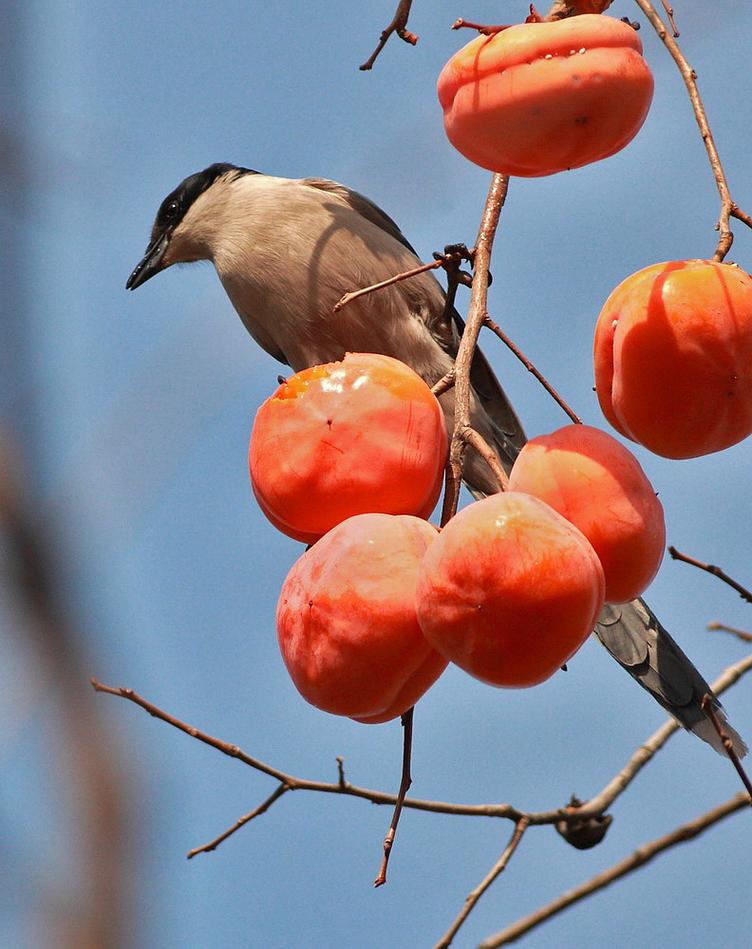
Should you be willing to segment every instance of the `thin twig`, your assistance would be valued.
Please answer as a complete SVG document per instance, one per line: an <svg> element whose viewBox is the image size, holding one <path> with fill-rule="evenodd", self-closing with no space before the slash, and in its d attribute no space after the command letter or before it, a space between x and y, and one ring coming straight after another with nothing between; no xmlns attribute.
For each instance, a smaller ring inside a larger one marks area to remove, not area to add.
<svg viewBox="0 0 752 949"><path fill-rule="evenodd" d="M501 340L534 376L574 423L582 424L582 420L565 401L543 375L501 328L498 324L487 315L483 324L489 329Z"/></svg>
<svg viewBox="0 0 752 949"><path fill-rule="evenodd" d="M662 837L642 845L628 857L576 887L562 894L545 906L522 918L508 927L482 941L477 949L495 949L513 942L539 925L575 903L598 891L649 862L660 853L678 844L692 840L717 823L748 805L747 794L740 792L730 799Z"/></svg>
<svg viewBox="0 0 752 949"><path fill-rule="evenodd" d="M701 708L710 720L718 735L728 756L736 770L749 795L749 802L752 806L752 784L735 751L733 746L733 742L730 737L725 731L717 715L713 706L713 697L709 694L705 694L701 702Z"/></svg>
<svg viewBox="0 0 752 949"><path fill-rule="evenodd" d="M686 86L695 116L706 150L721 202L721 208L716 228L719 232L719 238L714 256L715 261L723 261L731 247L733 242L733 235L729 226L729 219L732 215L752 228L752 218L740 211L732 200L727 181L707 118L697 84L697 75L687 61L681 49L653 5L649 0L635 0L655 30L677 65Z"/></svg>
<svg viewBox="0 0 752 949"><path fill-rule="evenodd" d="M457 30L465 28L477 31L480 35L484 35L488 36L496 34L510 28L511 24L501 25L488 25L471 22L458 17L451 26L451 30Z"/></svg>
<svg viewBox="0 0 752 949"><path fill-rule="evenodd" d="M289 785L281 783L269 797L257 807L237 820L233 825L207 844L191 849L187 854L187 859L191 859L201 853L207 853L213 851L225 840L246 824L267 811L282 795L291 790Z"/></svg>
<svg viewBox="0 0 752 949"><path fill-rule="evenodd" d="M403 807L427 812L461 816L506 819L517 822L524 818L532 825L553 824L566 819L580 820L604 812L625 789L654 755L681 726L671 718L635 751L623 769L594 797L577 808L567 806L540 812L526 812L510 804L502 803L476 805L417 799L405 797ZM128 700L169 725L264 774L268 775L290 789L342 795L360 798L379 805L395 805L398 797L381 791L356 786L345 780L344 769L341 759L337 759L338 780L331 783L300 778L284 772L248 755L237 746L213 737L167 713L129 688L112 687L91 679L94 690ZM752 669L752 654L728 667L710 687L714 694L721 695Z"/></svg>
<svg viewBox="0 0 752 949"><path fill-rule="evenodd" d="M377 876L374 882L374 887L378 887L386 883L388 863L407 792L412 784L411 771L411 761L414 707L402 715L401 722L403 729L403 754L401 782L389 830L384 840L382 862Z"/></svg>
<svg viewBox="0 0 752 949"><path fill-rule="evenodd" d="M738 628L729 626L716 621L707 625L707 629L710 631L723 631L732 634L744 642L748 643L752 643L752 633Z"/></svg>
<svg viewBox="0 0 752 949"><path fill-rule="evenodd" d="M432 388L431 391L437 398L453 387L455 379L455 371L453 366Z"/></svg>
<svg viewBox="0 0 752 949"><path fill-rule="evenodd" d="M381 282L353 291L346 292L334 306L333 311L334 313L338 312L351 302L358 298L429 271L437 269L444 265L444 259L442 258L429 263L423 264L417 267L393 276Z"/></svg>
<svg viewBox="0 0 752 949"><path fill-rule="evenodd" d="M669 5L668 0L662 0L662 4L666 13L669 24L674 38L679 38L680 34L677 28L675 20L673 7Z"/></svg>
<svg viewBox="0 0 752 949"><path fill-rule="evenodd" d="M489 467L497 482L500 491L505 491L508 489L509 479L500 462L497 455L482 436L476 430L467 425L460 433L462 439L482 457Z"/></svg>
<svg viewBox="0 0 752 949"><path fill-rule="evenodd" d="M730 586L747 602L752 603L752 593L745 587L740 584L722 570L718 566L702 562L677 550L674 546L669 546L668 551L672 559L680 561L688 564L711 574Z"/></svg>
<svg viewBox="0 0 752 949"><path fill-rule="evenodd" d="M517 823L510 840L497 861L486 876L467 896L462 909L442 938L436 944L435 949L448 949L457 933L481 897L490 886L505 869L518 846L529 823L523 816Z"/></svg>
<svg viewBox="0 0 752 949"><path fill-rule="evenodd" d="M366 71L372 69L373 65L392 34L396 33L402 40L411 45L415 46L418 41L418 36L406 29L413 0L399 0L393 19L381 33L377 46L367 61L360 65L359 70Z"/></svg>
<svg viewBox="0 0 752 949"><path fill-rule="evenodd" d="M473 253L474 273L466 325L462 335L455 363L455 411L454 426L450 446L441 523L446 524L456 512L459 498L459 492L466 442L462 432L470 427L470 412L471 396L470 373L472 361L481 327L487 315L487 299L489 280L489 268L494 239L509 186L509 176L494 174L490 184Z"/></svg>
<svg viewBox="0 0 752 949"><path fill-rule="evenodd" d="M672 717L635 751L625 766L606 786L602 791L577 809L577 814L582 818L604 813L618 796L623 792L636 776L673 734L682 726ZM726 668L723 672L711 685L711 691L718 697L735 684L744 675L752 669L752 654Z"/></svg>
<svg viewBox="0 0 752 949"><path fill-rule="evenodd" d="M577 0L554 0L549 12L542 19L545 21L552 21L570 17L583 12L588 13L603 13L610 6L613 0L600 0L596 4L596 0L588 0L587 4L583 4ZM581 6L585 6L585 10L580 9Z"/></svg>

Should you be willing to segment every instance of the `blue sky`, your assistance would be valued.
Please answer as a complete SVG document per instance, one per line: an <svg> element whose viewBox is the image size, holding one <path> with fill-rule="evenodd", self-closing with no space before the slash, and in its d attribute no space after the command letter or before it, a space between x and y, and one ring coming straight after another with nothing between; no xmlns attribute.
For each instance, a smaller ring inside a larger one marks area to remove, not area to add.
<svg viewBox="0 0 752 949"><path fill-rule="evenodd" d="M123 284L143 251L156 207L181 178L215 161L231 161L279 175L331 177L367 194L395 218L424 259L450 241L474 239L489 177L447 145L435 96L436 75L465 37L448 31L455 17L491 22L523 18L523 3L416 3L411 25L421 40L414 50L393 39L370 74L357 71L393 12L393 0L370 4L165 3L138 7L103 3L28 3L6 30L5 127L19 154L4 201L4 226L16 251L7 350L23 361L0 389L5 427L15 427L28 452L30 485L38 514L55 530L66 597L78 618L91 675L136 689L166 709L296 775L334 780L337 754L355 783L391 789L399 780L400 725L364 727L308 708L288 680L275 644L275 594L301 546L275 533L253 505L244 457L255 408L273 389L279 367L248 338L209 265L172 270L130 295ZM358 801L293 794L214 853L186 862L184 852L214 836L272 792L272 782L113 699L94 697L112 729L139 809L134 834L132 945L157 949L200 947L411 949L434 944L505 844L508 824L405 813L386 888L371 890L389 812ZM675 66L644 23L641 34L656 81L655 101L642 132L624 152L597 165L545 179L512 182L495 249L490 311L589 423L603 424L593 393L590 352L595 318L609 291L629 273L654 261L713 255L718 200L692 114ZM506 801L534 810L597 792L664 716L594 641L587 643L564 674L527 691L495 691L451 669L418 706L413 771L415 796L473 802ZM749 917L746 881L752 869L743 813L536 931L524 944L543 949L592 945L743 946ZM679 734L614 808L614 825L602 846L580 854L547 829L531 830L505 876L482 901L454 943L464 948L737 791L731 766L690 736ZM0 927L24 946L34 891L69 872L77 825L57 791L54 710L11 613L0 678L10 714L0 747L5 778L0 795L4 877L15 881L0 901ZM750 582L748 490L752 442L717 456L673 463L636 451L665 505L669 542ZM752 92L745 58L752 11L730 0L709 5L690 0L675 5L684 49L696 71L733 194L740 207L752 210L746 109ZM708 576L666 561L647 599L708 678L742 655L742 645L703 630L710 619L751 627L749 607ZM560 411L494 339L482 344L532 435L564 424ZM724 702L737 729L752 737L751 687L742 683ZM751 269L752 236L739 225L730 258ZM636 5L617 0L612 14L640 19Z"/></svg>

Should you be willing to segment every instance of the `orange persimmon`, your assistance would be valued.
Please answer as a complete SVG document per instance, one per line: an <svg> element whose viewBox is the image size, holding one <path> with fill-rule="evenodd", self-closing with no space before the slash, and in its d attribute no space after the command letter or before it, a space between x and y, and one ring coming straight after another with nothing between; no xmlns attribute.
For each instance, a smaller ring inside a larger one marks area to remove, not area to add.
<svg viewBox="0 0 752 949"><path fill-rule="evenodd" d="M442 409L426 383L414 371L398 360L381 354L347 354L342 361L310 368L293 375L258 409L249 446L249 465L252 488L262 510L274 525L293 538L312 543L345 518L367 512L429 516L440 494L448 441Z"/></svg>
<svg viewBox="0 0 752 949"><path fill-rule="evenodd" d="M600 561L584 534L544 502L521 492L504 492L474 503L457 513L426 552L419 573L416 596L418 618L425 637L441 654L474 676L495 686L530 687L550 677L581 645L593 629L604 601L605 581Z"/></svg>
<svg viewBox="0 0 752 949"><path fill-rule="evenodd" d="M341 522L298 559L284 582L277 608L278 639L284 662L299 692L308 702L325 711L373 724L387 721L406 712L439 677L448 663L424 638L416 616L415 589L419 566L426 551L438 535L437 529L426 521L408 515L362 514Z"/></svg>
<svg viewBox="0 0 752 949"><path fill-rule="evenodd" d="M551 22L517 24L490 36L479 36L454 55L444 67L438 79L438 96L444 112L445 129L450 142L471 161L494 172L534 178L578 167L613 155L628 144L645 121L653 95L653 77L642 55L641 39L630 25L604 15L588 14Z"/></svg>
<svg viewBox="0 0 752 949"><path fill-rule="evenodd" d="M640 464L631 452L604 431L585 425L573 424L531 440L524 446L510 473L509 490L526 492L544 501L577 527L587 537L601 561L606 581L605 599L611 602L627 602L642 594L656 574L664 554L666 535L663 508Z"/></svg>
<svg viewBox="0 0 752 949"><path fill-rule="evenodd" d="M752 433L752 277L736 266L704 260L686 260L654 264L628 277L610 294L597 320L594 343L595 388L604 416L617 431L660 455L674 459L695 457L728 448Z"/></svg>

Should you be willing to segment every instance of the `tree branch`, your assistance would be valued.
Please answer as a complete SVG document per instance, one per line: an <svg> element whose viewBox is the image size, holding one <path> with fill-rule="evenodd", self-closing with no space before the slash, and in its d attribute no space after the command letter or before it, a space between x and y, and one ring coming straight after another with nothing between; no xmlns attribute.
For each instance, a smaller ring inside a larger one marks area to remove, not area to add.
<svg viewBox="0 0 752 949"><path fill-rule="evenodd" d="M393 19L382 32L375 50L368 59L359 68L362 72L371 70L376 60L392 34L396 33L402 40L411 45L415 46L418 41L418 36L406 29L412 3L412 0L399 0Z"/></svg>
<svg viewBox="0 0 752 949"><path fill-rule="evenodd" d="M464 430L470 429L470 412L471 396L470 373L472 361L481 327L487 316L487 298L489 282L489 268L494 239L509 186L509 177L494 173L490 184L473 253L474 273L466 325L459 346L454 368L455 404L454 427L450 444L446 484L441 520L443 526L456 512L458 503L463 461L466 445Z"/></svg>
<svg viewBox="0 0 752 949"><path fill-rule="evenodd" d="M526 812L510 804L462 804L405 797L403 807L428 812L461 816L505 819L517 822L524 818L529 825L549 825L565 820L580 820L603 813L626 788L654 755L681 726L671 718L635 751L623 769L594 797L576 808L570 805L540 812ZM357 786L346 781L341 759L337 759L339 779L335 782L324 782L300 778L286 773L247 754L237 746L211 736L169 714L130 689L109 686L92 679L91 684L96 691L126 699L169 725L264 774L273 778L290 791L300 790L357 797L381 805L396 805L399 796ZM721 695L752 668L752 654L727 668L710 687L716 695ZM247 819L241 818L233 824L233 831L264 811L257 808ZM283 795L278 787L275 801Z"/></svg>
<svg viewBox="0 0 752 949"><path fill-rule="evenodd" d="M723 631L732 634L742 641L748 643L752 643L752 633L746 631L738 628L729 626L716 621L708 624L707 629L710 631Z"/></svg>
<svg viewBox="0 0 752 949"><path fill-rule="evenodd" d="M752 218L740 210L732 200L727 181L707 118L702 100L698 89L696 73L687 61L681 49L650 0L635 0L655 30L675 62L685 83L694 113L706 150L721 202L720 213L716 228L719 232L719 238L714 257L716 261L723 261L731 247L733 242L733 235L728 224L731 215L752 228Z"/></svg>
<svg viewBox="0 0 752 949"><path fill-rule="evenodd" d="M686 563L711 574L730 586L748 603L752 603L752 593L745 587L740 584L722 570L718 566L702 562L683 553L673 546L669 546L668 551L672 559Z"/></svg>
<svg viewBox="0 0 752 949"><path fill-rule="evenodd" d="M501 328L498 324L487 315L483 324L489 329L504 343L525 367L538 381L574 423L582 424L582 420L566 402L552 385Z"/></svg>
<svg viewBox="0 0 752 949"><path fill-rule="evenodd" d="M403 728L403 751L402 774L400 786L395 805L391 823L383 845L383 858L378 874L374 882L374 887L378 887L386 883L388 864L398 825L407 793L412 783L411 772L411 760L414 707L402 715L401 723Z"/></svg>
<svg viewBox="0 0 752 949"><path fill-rule="evenodd" d="M518 846L529 823L527 819L523 817L517 823L514 831L507 845L499 858L486 876L467 896L462 909L442 938L436 944L435 949L448 949L457 933L481 897L490 886L505 869Z"/></svg>
<svg viewBox="0 0 752 949"><path fill-rule="evenodd" d="M749 795L749 802L752 806L752 784L742 765L738 756L733 746L733 741L724 729L713 706L713 699L711 695L707 693L703 696L701 703L701 707L703 711L710 720L720 739L727 754L738 774Z"/></svg>
<svg viewBox="0 0 752 949"><path fill-rule="evenodd" d="M655 856L676 845L693 839L715 824L748 805L747 794L740 792L734 797L665 835L641 846L630 856L557 898L538 910L522 918L503 930L483 940L477 949L495 949L513 942L565 909L651 861Z"/></svg>

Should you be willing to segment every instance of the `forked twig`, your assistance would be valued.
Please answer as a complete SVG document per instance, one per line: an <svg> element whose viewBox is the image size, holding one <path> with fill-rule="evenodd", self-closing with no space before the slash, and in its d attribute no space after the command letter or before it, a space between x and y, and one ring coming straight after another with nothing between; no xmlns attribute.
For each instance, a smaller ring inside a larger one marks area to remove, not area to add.
<svg viewBox="0 0 752 949"><path fill-rule="evenodd" d="M478 949L496 949L511 943L563 910L598 891L649 862L660 853L678 844L692 840L725 818L747 806L749 802L746 793L740 792L733 797L666 835L642 845L629 856L576 887L565 892L551 902L481 942Z"/></svg>
<svg viewBox="0 0 752 949"><path fill-rule="evenodd" d="M552 824L569 819L579 820L605 812L656 753L680 727L674 719L670 719L636 750L622 769L598 794L576 808L567 806L539 812L527 812L510 804L463 804L405 797L403 807L432 813L513 820L516 824L524 817L530 826ZM220 740L176 718L130 689L109 686L92 679L91 684L96 691L126 699L167 724L260 772L273 778L290 790L299 790L356 797L380 805L396 805L398 797L382 791L356 786L345 780L342 759L337 759L338 779L335 783L298 778L249 755L236 745ZM716 695L721 695L752 669L752 654L727 668L710 687ZM247 819L240 818L230 829L230 833L221 834L221 841L252 819L246 815ZM274 800L282 796L281 791Z"/></svg>
<svg viewBox="0 0 752 949"><path fill-rule="evenodd" d="M370 57L358 68L362 71L371 70L375 62L391 35L395 33L405 42L414 46L418 41L418 36L407 29L407 25L413 0L399 0L393 19L382 32L377 45Z"/></svg>
<svg viewBox="0 0 752 949"><path fill-rule="evenodd" d="M442 526L457 512L464 456L467 442L464 432L470 428L470 413L471 395L470 372L480 330L487 315L487 300L489 281L489 268L494 239L509 186L509 177L495 173L492 178L484 207L480 225L473 252L474 273L467 319L456 357L454 385L456 398L454 428L450 444L446 481L441 519Z"/></svg>
<svg viewBox="0 0 752 949"><path fill-rule="evenodd" d="M397 283L414 277L426 272L440 268L444 263L444 259L438 259L432 262L423 264L417 267L393 276L385 280L373 285L355 290L346 292L333 307L333 313L338 312L350 303L363 296L387 287Z"/></svg>
<svg viewBox="0 0 752 949"><path fill-rule="evenodd" d="M245 815L241 816L234 824L207 844L189 850L186 856L189 860L199 854L212 852L226 839L246 824L267 811L284 794L292 788L288 785L282 782L269 797L257 807Z"/></svg>

